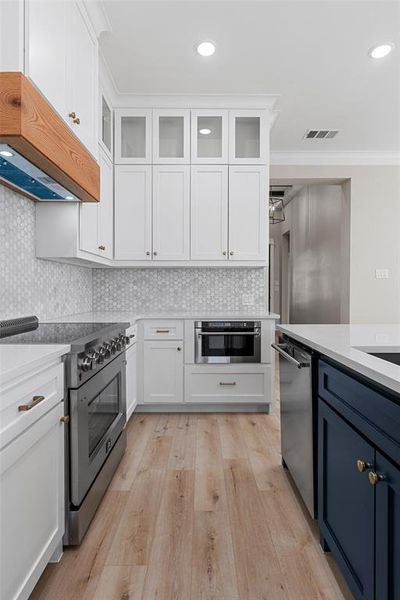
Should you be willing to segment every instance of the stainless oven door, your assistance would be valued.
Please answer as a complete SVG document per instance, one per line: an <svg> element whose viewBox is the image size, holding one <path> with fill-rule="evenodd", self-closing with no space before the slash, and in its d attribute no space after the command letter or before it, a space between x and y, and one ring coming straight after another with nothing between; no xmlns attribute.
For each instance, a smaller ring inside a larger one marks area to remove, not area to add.
<svg viewBox="0 0 400 600"><path fill-rule="evenodd" d="M260 328L256 327L253 331L204 331L200 328L195 328L195 363L217 364L236 363L259 363L261 360L261 333Z"/></svg>
<svg viewBox="0 0 400 600"><path fill-rule="evenodd" d="M78 389L69 391L70 413L70 492L72 504L78 508L102 467L125 425L126 417L126 366L125 353L123 353L105 367Z"/></svg>

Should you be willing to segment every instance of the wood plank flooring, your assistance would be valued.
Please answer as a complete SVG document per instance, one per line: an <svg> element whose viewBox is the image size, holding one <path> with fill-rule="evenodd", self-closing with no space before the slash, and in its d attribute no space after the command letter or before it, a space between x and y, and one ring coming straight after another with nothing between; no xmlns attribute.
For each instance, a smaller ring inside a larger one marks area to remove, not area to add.
<svg viewBox="0 0 400 600"><path fill-rule="evenodd" d="M351 597L330 561L319 547L315 528L300 504L286 473L282 470L279 449L279 421L277 415L252 414L138 414L133 416L128 426L128 449L86 537L80 547L66 550L59 564L48 566L31 596L32 600L318 600L343 600Z"/></svg>

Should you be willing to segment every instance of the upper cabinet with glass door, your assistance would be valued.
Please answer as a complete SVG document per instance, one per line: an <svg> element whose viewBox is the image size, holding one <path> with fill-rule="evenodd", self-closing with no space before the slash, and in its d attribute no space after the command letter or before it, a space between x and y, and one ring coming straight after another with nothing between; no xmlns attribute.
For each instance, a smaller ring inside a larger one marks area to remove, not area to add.
<svg viewBox="0 0 400 600"><path fill-rule="evenodd" d="M112 161L113 155L113 128L112 111L111 104L102 92L100 95L100 138L101 146Z"/></svg>
<svg viewBox="0 0 400 600"><path fill-rule="evenodd" d="M152 128L152 110L140 109L115 109L115 164L150 164L152 161L152 138L151 134Z"/></svg>
<svg viewBox="0 0 400 600"><path fill-rule="evenodd" d="M194 164L228 164L228 110L221 110L205 109L203 110L192 110L191 117L192 126L191 149L191 162Z"/></svg>
<svg viewBox="0 0 400 600"><path fill-rule="evenodd" d="M230 111L229 122L229 163L236 164L267 164L267 151L269 143L269 131L266 111L258 110L238 110L234 111Z"/></svg>
<svg viewBox="0 0 400 600"><path fill-rule="evenodd" d="M190 110L158 109L153 109L153 164L190 164Z"/></svg>

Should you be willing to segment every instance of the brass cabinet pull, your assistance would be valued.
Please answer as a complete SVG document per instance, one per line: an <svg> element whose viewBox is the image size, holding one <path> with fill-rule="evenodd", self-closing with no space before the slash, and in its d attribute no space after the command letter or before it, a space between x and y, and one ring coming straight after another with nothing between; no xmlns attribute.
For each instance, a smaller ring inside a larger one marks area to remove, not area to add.
<svg viewBox="0 0 400 600"><path fill-rule="evenodd" d="M356 462L357 468L360 473L364 472L365 471L373 466L372 464L365 461L361 459L358 459Z"/></svg>
<svg viewBox="0 0 400 600"><path fill-rule="evenodd" d="M77 124L78 126L80 123L80 118L76 117L78 118L73 119L73 123Z"/></svg>
<svg viewBox="0 0 400 600"><path fill-rule="evenodd" d="M76 118L76 114L75 112L71 112L70 111L69 116L71 119L75 119Z"/></svg>
<svg viewBox="0 0 400 600"><path fill-rule="evenodd" d="M222 386L235 386L236 384L236 382L219 382L219 385Z"/></svg>
<svg viewBox="0 0 400 600"><path fill-rule="evenodd" d="M18 411L23 412L28 411L35 407L38 404L44 400L46 400L44 396L37 395L39 396L33 396L32 400L29 403L20 405L18 407Z"/></svg>
<svg viewBox="0 0 400 600"><path fill-rule="evenodd" d="M183 349L181 347L177 347L177 351L181 351Z"/></svg>
<svg viewBox="0 0 400 600"><path fill-rule="evenodd" d="M368 475L369 483L373 486L375 486L381 481L385 479L385 478L383 475L379 474L374 471L372 471L368 473Z"/></svg>
<svg viewBox="0 0 400 600"><path fill-rule="evenodd" d="M156 333L168 333L171 331L168 329L158 329L157 328Z"/></svg>
<svg viewBox="0 0 400 600"><path fill-rule="evenodd" d="M157 256L158 253L156 252L158 251L154 251L153 254L155 256Z"/></svg>
<svg viewBox="0 0 400 600"><path fill-rule="evenodd" d="M225 256L227 255L227 252L225 250L221 253Z"/></svg>
<svg viewBox="0 0 400 600"><path fill-rule="evenodd" d="M146 256L150 256L151 252L150 251L146 251Z"/></svg>
<svg viewBox="0 0 400 600"><path fill-rule="evenodd" d="M69 424L70 420L70 417L67 415L63 416L60 417L60 422L64 423L65 425Z"/></svg>
<svg viewBox="0 0 400 600"><path fill-rule="evenodd" d="M106 250L106 246L105 245L101 245L97 247L99 248L97 249L104 251Z"/></svg>
<svg viewBox="0 0 400 600"><path fill-rule="evenodd" d="M230 251L229 253L232 257L234 255L234 251Z"/></svg>

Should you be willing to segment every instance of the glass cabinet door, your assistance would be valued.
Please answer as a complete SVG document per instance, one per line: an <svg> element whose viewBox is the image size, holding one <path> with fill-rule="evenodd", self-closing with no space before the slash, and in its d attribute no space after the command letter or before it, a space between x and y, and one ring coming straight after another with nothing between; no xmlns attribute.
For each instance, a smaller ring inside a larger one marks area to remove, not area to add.
<svg viewBox="0 0 400 600"><path fill-rule="evenodd" d="M228 111L203 110L192 111L192 163L196 163L211 164L215 163L220 164L227 164L228 160Z"/></svg>
<svg viewBox="0 0 400 600"><path fill-rule="evenodd" d="M111 156L113 151L112 144L112 111L109 104L104 96L105 95L101 95L101 140L106 149Z"/></svg>
<svg viewBox="0 0 400 600"><path fill-rule="evenodd" d="M115 162L118 164L143 164L151 162L151 110L131 109L119 109L115 111L116 113L116 135Z"/></svg>
<svg viewBox="0 0 400 600"><path fill-rule="evenodd" d="M229 162L243 164L265 164L267 159L268 136L268 132L266 120L266 115L264 111L231 111L230 116L230 153Z"/></svg>
<svg viewBox="0 0 400 600"><path fill-rule="evenodd" d="M189 143L190 137L190 110L184 110L176 111L167 109L153 111L153 164L168 164L190 163L190 147Z"/></svg>

